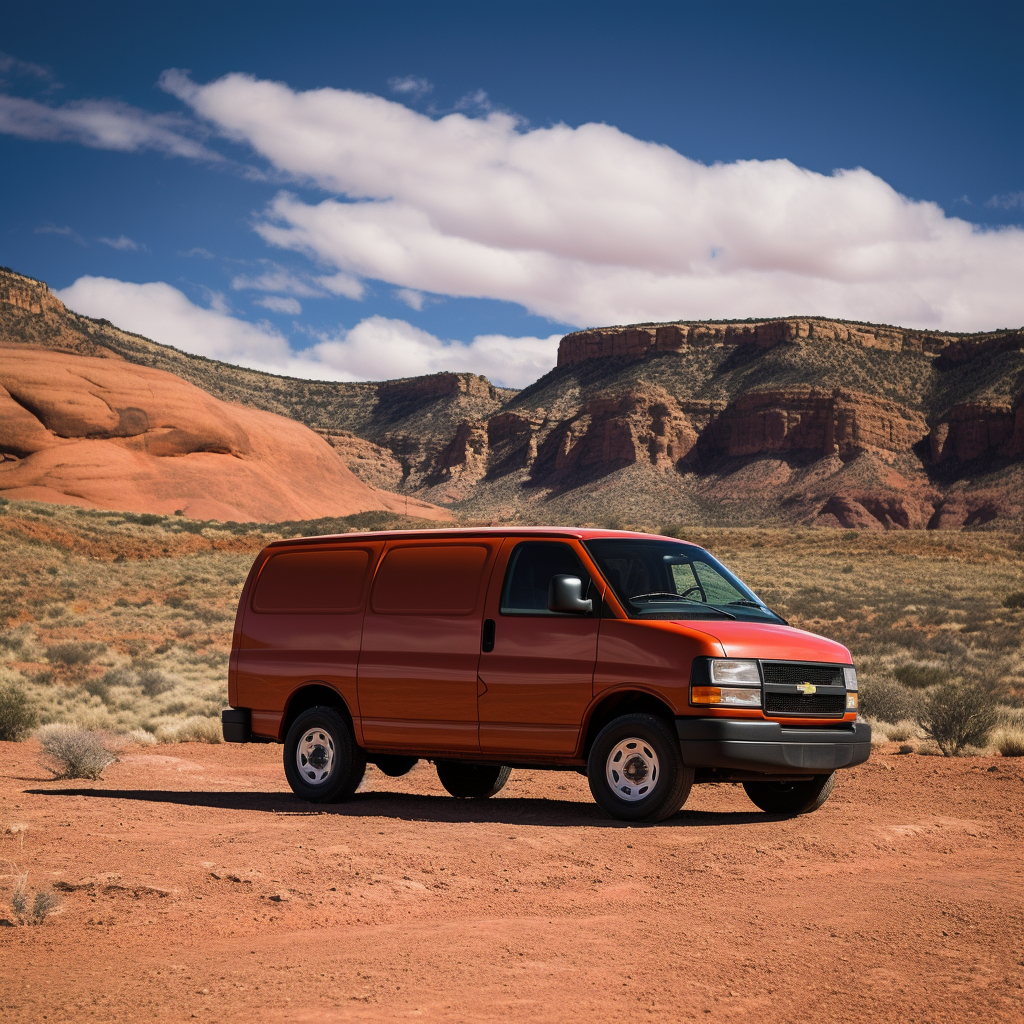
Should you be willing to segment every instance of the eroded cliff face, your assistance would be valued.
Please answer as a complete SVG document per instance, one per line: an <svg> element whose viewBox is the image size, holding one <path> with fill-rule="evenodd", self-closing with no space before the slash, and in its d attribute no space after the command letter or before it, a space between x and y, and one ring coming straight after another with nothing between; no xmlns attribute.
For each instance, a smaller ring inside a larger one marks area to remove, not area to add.
<svg viewBox="0 0 1024 1024"><path fill-rule="evenodd" d="M290 380L188 355L67 311L43 284L0 269L0 341L166 369L219 398L290 417L314 429L359 480L375 488L436 502L472 519L593 520L642 516L660 522L744 524L790 522L866 529L1024 527L1024 331L966 335L807 317L738 322L647 324L573 332L561 341L557 367L522 393L500 388L474 373L445 373L382 382L340 383ZM25 405L8 410L8 459L19 459L43 443ZM146 429L144 403L127 404L103 429L110 440ZM47 422L80 431L83 410L60 400L46 410ZM205 440L205 452L241 453L240 440ZM167 443L187 448L192 442L182 434Z"/></svg>

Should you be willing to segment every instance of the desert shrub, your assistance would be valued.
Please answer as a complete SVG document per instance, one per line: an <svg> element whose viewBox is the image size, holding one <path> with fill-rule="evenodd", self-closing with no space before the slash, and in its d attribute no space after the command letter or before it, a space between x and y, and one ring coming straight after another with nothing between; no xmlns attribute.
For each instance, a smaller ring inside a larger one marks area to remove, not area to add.
<svg viewBox="0 0 1024 1024"><path fill-rule="evenodd" d="M1003 727L997 731L994 737L994 744L1003 757L1024 757L1024 729L1011 727Z"/></svg>
<svg viewBox="0 0 1024 1024"><path fill-rule="evenodd" d="M968 747L984 747L991 731L997 722L997 712L990 695L976 685L960 682L947 682L937 687L924 698L917 720L928 736L932 738L945 756L955 756Z"/></svg>
<svg viewBox="0 0 1024 1024"><path fill-rule="evenodd" d="M42 753L41 763L58 779L99 779L103 770L117 758L107 749L103 735L98 732L69 725L52 725L40 730Z"/></svg>
<svg viewBox="0 0 1024 1024"><path fill-rule="evenodd" d="M106 649L105 645L101 643L80 641L69 641L52 645L46 648L47 659L53 664L58 664L66 668L85 667L93 661L95 657Z"/></svg>
<svg viewBox="0 0 1024 1024"><path fill-rule="evenodd" d="M1003 606L1012 610L1024 608L1024 592L1016 592L1007 595L1003 601Z"/></svg>
<svg viewBox="0 0 1024 1024"><path fill-rule="evenodd" d="M102 678L102 682L108 687L128 687L136 685L138 681L137 675L128 668L124 666L118 666L107 671Z"/></svg>
<svg viewBox="0 0 1024 1024"><path fill-rule="evenodd" d="M221 743L223 738L221 724L217 719L200 716L192 716L178 722L160 726L157 730L156 737L158 742L165 743L199 742L208 743Z"/></svg>
<svg viewBox="0 0 1024 1024"><path fill-rule="evenodd" d="M19 653L22 649L24 645L24 637L11 632L0 633L0 648L10 651L13 653Z"/></svg>
<svg viewBox="0 0 1024 1024"><path fill-rule="evenodd" d="M923 689L946 682L949 678L949 672L944 667L926 664L909 663L898 666L893 670L893 674L897 680L905 686L915 689Z"/></svg>
<svg viewBox="0 0 1024 1024"><path fill-rule="evenodd" d="M139 684L144 694L151 697L158 696L172 689L174 685L174 681L158 668L151 666L146 666L140 670L138 676Z"/></svg>
<svg viewBox="0 0 1024 1024"><path fill-rule="evenodd" d="M87 679L82 685L83 690L90 695L98 697L104 703L108 703L110 699L110 685L105 681L105 677Z"/></svg>
<svg viewBox="0 0 1024 1024"><path fill-rule="evenodd" d="M892 724L913 718L919 701L908 687L893 679L882 676L861 680L859 694L860 710L864 714Z"/></svg>
<svg viewBox="0 0 1024 1024"><path fill-rule="evenodd" d="M13 682L0 687L0 740L9 741L19 741L25 738L37 724L37 716L26 693Z"/></svg>

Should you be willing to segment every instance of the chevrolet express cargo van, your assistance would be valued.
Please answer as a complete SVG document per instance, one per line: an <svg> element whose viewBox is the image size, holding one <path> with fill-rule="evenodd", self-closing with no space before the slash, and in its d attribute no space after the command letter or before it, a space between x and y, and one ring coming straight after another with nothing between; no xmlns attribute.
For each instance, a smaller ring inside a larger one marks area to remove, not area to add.
<svg viewBox="0 0 1024 1024"><path fill-rule="evenodd" d="M390 776L402 776L421 759L433 761L444 789L459 798L488 798L504 787L513 766L584 771L596 802L611 816L628 821L660 821L680 809L694 783L741 782L755 805L771 813L807 813L822 805L832 789L834 771L868 759L871 727L857 720L857 675L846 647L790 626L705 549L668 537L596 529L504 528L368 533L277 541L257 556L242 592L233 635L224 737L228 742L283 741L285 773L294 792L306 801L341 801L354 793L369 762Z"/></svg>

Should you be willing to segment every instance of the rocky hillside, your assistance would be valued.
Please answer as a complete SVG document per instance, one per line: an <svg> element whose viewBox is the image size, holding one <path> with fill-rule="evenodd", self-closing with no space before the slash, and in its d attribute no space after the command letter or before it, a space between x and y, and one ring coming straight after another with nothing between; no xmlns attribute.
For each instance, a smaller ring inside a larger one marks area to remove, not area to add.
<svg viewBox="0 0 1024 1024"><path fill-rule="evenodd" d="M0 340L92 355L116 355L127 361L168 370L220 398L295 418L320 434L362 480L372 485L436 502L475 518L545 521L593 521L637 518L674 524L800 523L875 529L903 528L1016 527L1024 522L1024 330L964 335L810 318L736 322L648 324L577 332L563 338L556 368L521 393L499 388L473 374L444 374L365 384L310 382L251 371L183 353L70 312L41 283L0 271Z"/></svg>

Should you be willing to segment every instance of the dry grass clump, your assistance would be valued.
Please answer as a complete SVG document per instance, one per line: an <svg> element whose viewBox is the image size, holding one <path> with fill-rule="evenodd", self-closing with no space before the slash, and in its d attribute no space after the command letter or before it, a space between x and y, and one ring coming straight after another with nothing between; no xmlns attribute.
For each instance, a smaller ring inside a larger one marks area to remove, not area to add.
<svg viewBox="0 0 1024 1024"><path fill-rule="evenodd" d="M993 744L1003 757L1024 757L1024 729L1004 726L996 731L993 737Z"/></svg>
<svg viewBox="0 0 1024 1024"><path fill-rule="evenodd" d="M198 742L214 744L221 743L223 739L222 729L220 721L212 718L197 716L192 716L181 720L168 723L159 727L156 732L155 738L157 742L166 743Z"/></svg>
<svg viewBox="0 0 1024 1024"><path fill-rule="evenodd" d="M29 911L28 873L16 876L14 888L9 903L14 916L17 922L22 925L30 924L35 925L41 925L50 914L58 907L60 900L56 893L49 889L37 890Z"/></svg>
<svg viewBox="0 0 1024 1024"><path fill-rule="evenodd" d="M38 733L42 749L41 764L52 773L55 779L99 779L104 769L117 760L116 755L108 749L106 739L101 733L71 725L52 724L44 727Z"/></svg>

